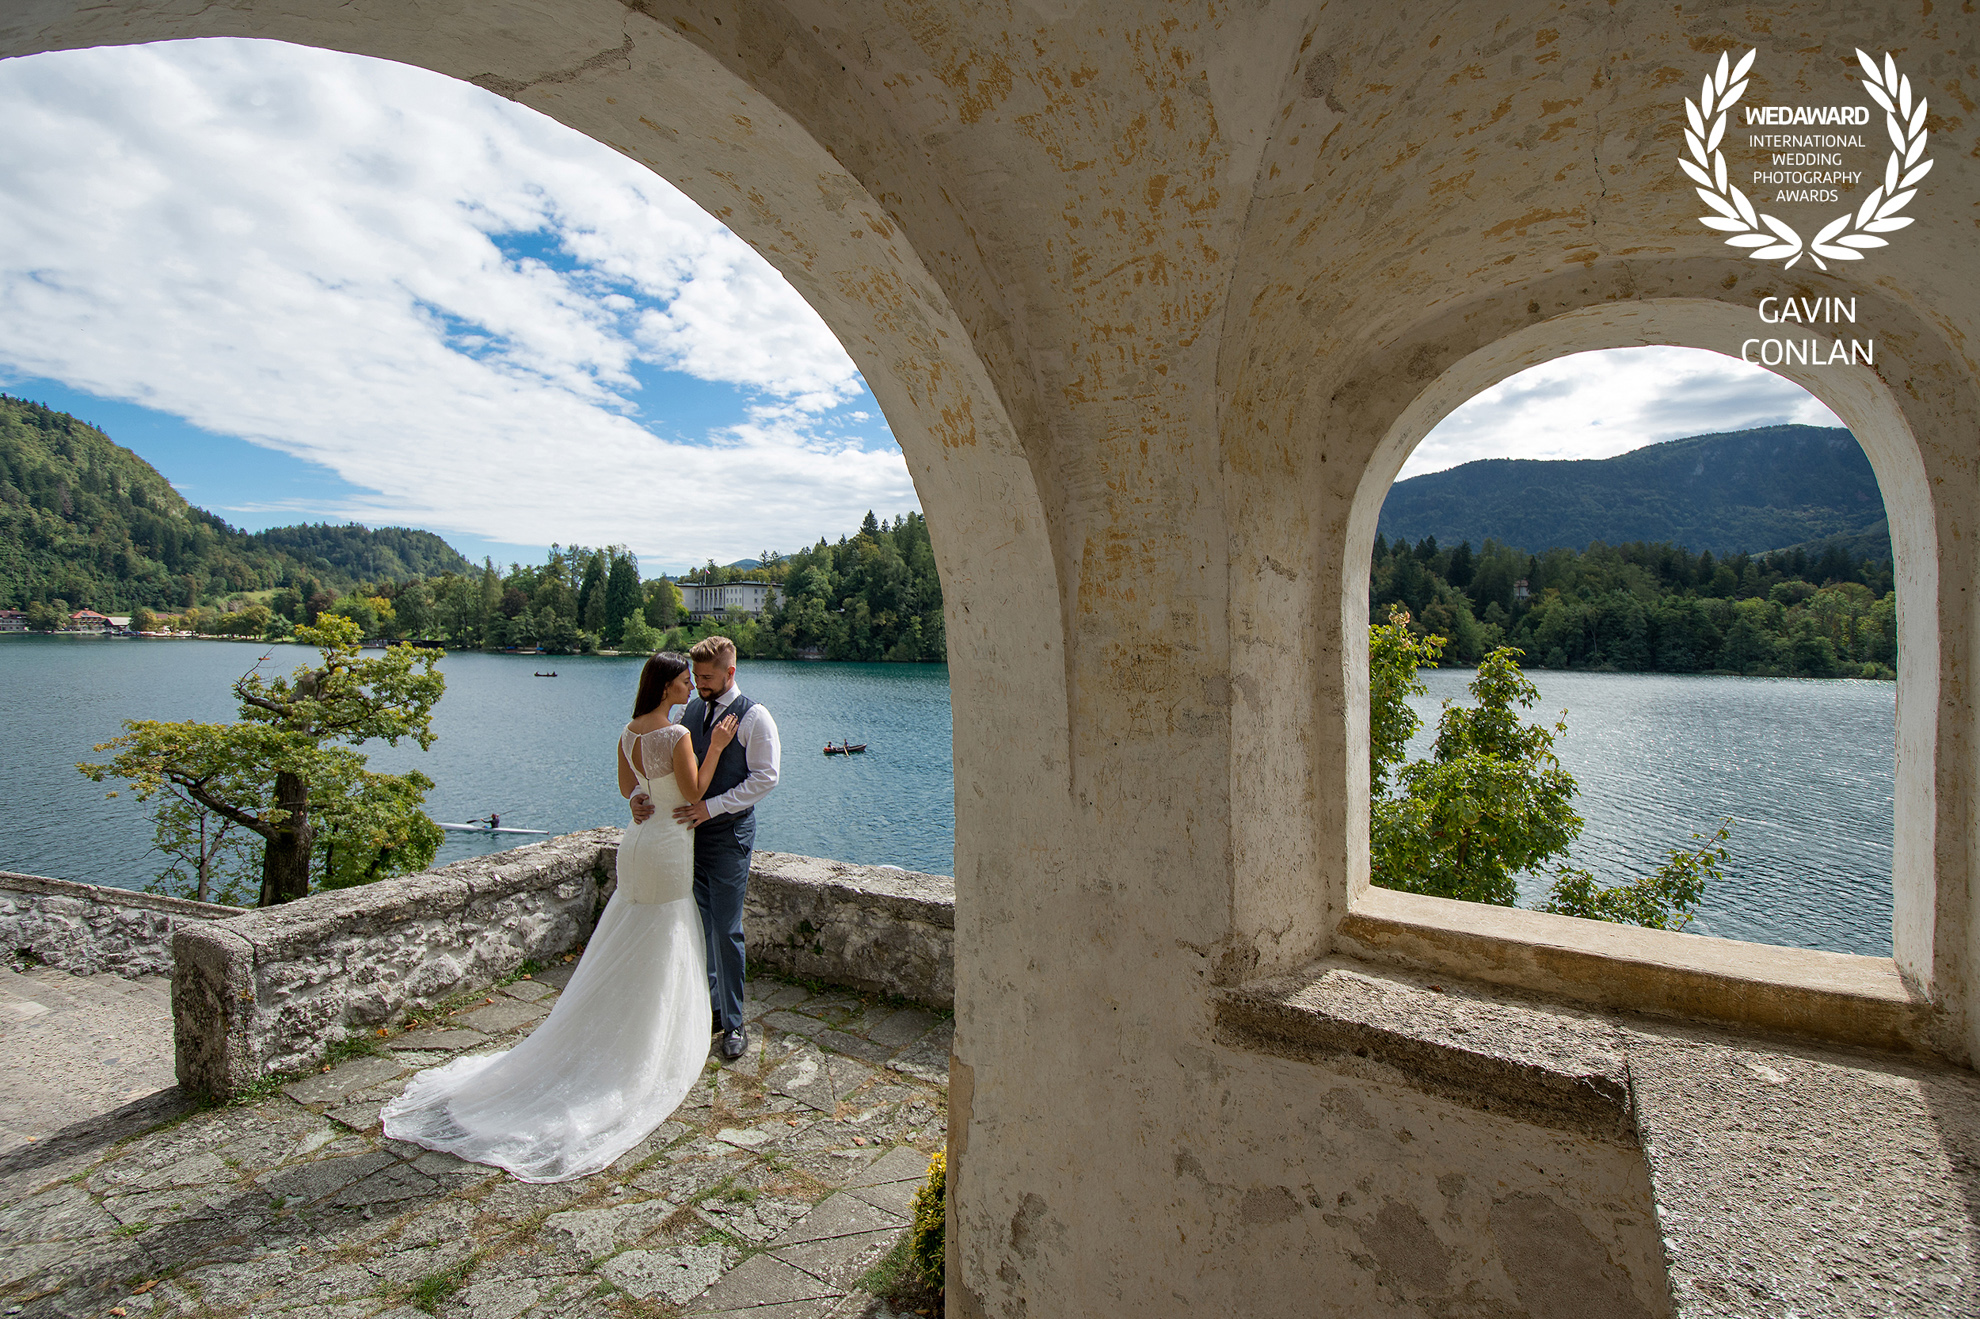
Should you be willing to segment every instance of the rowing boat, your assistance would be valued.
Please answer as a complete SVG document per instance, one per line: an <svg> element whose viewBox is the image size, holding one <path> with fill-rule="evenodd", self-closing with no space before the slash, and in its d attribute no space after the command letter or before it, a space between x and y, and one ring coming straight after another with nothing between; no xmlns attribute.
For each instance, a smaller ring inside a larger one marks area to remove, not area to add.
<svg viewBox="0 0 1980 1319"><path fill-rule="evenodd" d="M550 831L505 827L491 827L484 824L437 822L440 829L453 831L523 835L547 835Z"/></svg>

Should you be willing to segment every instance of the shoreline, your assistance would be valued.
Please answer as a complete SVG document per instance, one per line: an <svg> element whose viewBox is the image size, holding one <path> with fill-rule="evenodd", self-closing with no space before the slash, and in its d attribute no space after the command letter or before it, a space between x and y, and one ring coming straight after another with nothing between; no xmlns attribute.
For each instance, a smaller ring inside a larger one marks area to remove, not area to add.
<svg viewBox="0 0 1980 1319"><path fill-rule="evenodd" d="M218 642L272 647L299 645L294 638L269 639L220 635L148 633L114 633L73 630L50 633L32 631L0 632L0 641L18 637L58 640L177 642ZM602 649L586 652L559 652L506 649L492 651L473 648L455 648L436 643L424 645L416 641L390 644L409 644L421 649L430 649L445 655L479 655L561 660L647 658L652 652ZM835 660L807 657L768 658L740 657L739 662L751 663L834 664L884 664L905 667L946 667L948 660ZM362 649L386 649L386 645L366 641Z"/></svg>
<svg viewBox="0 0 1980 1319"><path fill-rule="evenodd" d="M1606 675L1628 677L1657 676L1679 678L1742 678L1815 682L1894 682L1896 676L1839 675L1835 677L1814 677L1777 673L1742 673L1721 669L1681 672L1654 669L1626 670L1605 667L1557 669L1523 663L1522 672L1530 673ZM277 640L212 635L91 633L78 631L53 633L25 632L0 633L0 640L15 637L39 637L46 639L196 642L201 641L270 646L292 646L298 644L292 637ZM649 652L600 649L592 652L566 652L464 649L436 645L428 647L444 654L466 654L538 659L644 658ZM946 666L947 660L898 661L882 660L863 661L802 657L771 659L745 657L747 663L838 664L884 664L908 666ZM1477 665L1456 662L1422 666L1427 671L1476 672ZM385 649L367 642L365 649Z"/></svg>

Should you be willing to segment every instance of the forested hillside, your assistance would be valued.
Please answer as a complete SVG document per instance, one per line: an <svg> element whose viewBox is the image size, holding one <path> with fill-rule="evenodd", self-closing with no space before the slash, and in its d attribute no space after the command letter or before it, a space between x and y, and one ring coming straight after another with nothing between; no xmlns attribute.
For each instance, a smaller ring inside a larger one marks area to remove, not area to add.
<svg viewBox="0 0 1980 1319"><path fill-rule="evenodd" d="M1387 496L1377 524L1382 536L1414 542L1430 536L1445 546L1494 540L1536 552L1558 547L1578 550L1592 543L1665 543L1724 556L1852 537L1870 557L1889 557L1882 499L1871 468L1854 438L1844 429L1790 425L1695 437L1652 445L1608 459L1573 461L1490 459L1398 482Z"/></svg>
<svg viewBox="0 0 1980 1319"><path fill-rule="evenodd" d="M251 543L283 553L319 577L342 583L369 580L405 581L417 577L469 571L474 565L433 532L396 527L370 529L360 525L309 524L274 528L248 536Z"/></svg>
<svg viewBox="0 0 1980 1319"><path fill-rule="evenodd" d="M623 546L553 548L543 564L476 567L398 582L365 582L340 595L280 590L264 605L192 619L195 630L279 637L326 612L353 618L369 637L429 641L460 649L584 652L602 648L685 650L701 637L719 632L733 639L742 657L757 659L805 657L861 661L939 661L946 658L942 598L925 519L915 512L882 522L869 512L858 532L787 556L767 552L754 568L709 565L685 574L684 580L708 583L763 579L783 586L783 598L760 617L739 614L690 622L678 587L666 577L640 580L636 557Z"/></svg>
<svg viewBox="0 0 1980 1319"><path fill-rule="evenodd" d="M466 570L467 562L432 533L393 528L371 531L358 526L281 528L250 536L181 498L157 470L92 426L33 402L0 395L0 607L22 608L36 602L122 613L141 608L172 610L213 603L232 595L281 587L342 592L363 579L402 580L435 570Z"/></svg>
<svg viewBox="0 0 1980 1319"><path fill-rule="evenodd" d="M1383 623L1397 606L1410 612L1412 630L1448 638L1447 658L1473 664L1501 644L1521 648L1527 667L1808 677L1892 677L1897 663L1896 602L1890 561L1865 558L1836 542L1813 554L1802 547L1760 556L1696 554L1669 544L1591 545L1583 552L1558 547L1536 555L1488 541L1476 552L1467 541L1449 548L1428 537L1414 545L1377 536L1371 569L1370 618Z"/></svg>

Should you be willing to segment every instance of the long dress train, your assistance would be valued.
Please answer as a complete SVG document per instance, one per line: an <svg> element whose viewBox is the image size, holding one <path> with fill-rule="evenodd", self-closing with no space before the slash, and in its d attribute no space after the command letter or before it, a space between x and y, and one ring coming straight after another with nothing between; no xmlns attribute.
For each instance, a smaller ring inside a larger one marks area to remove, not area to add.
<svg viewBox="0 0 1980 1319"><path fill-rule="evenodd" d="M693 894L693 834L670 814L683 801L671 772L649 780L637 767L669 767L682 726L670 725L642 734L624 731L620 743L656 810L649 820L626 829L617 858L618 882L574 974L548 1017L519 1045L501 1054L462 1058L423 1073L382 1111L385 1135L506 1169L525 1182L557 1182L587 1175L609 1166L672 1114L702 1072L709 1054L709 1000L705 938Z"/></svg>

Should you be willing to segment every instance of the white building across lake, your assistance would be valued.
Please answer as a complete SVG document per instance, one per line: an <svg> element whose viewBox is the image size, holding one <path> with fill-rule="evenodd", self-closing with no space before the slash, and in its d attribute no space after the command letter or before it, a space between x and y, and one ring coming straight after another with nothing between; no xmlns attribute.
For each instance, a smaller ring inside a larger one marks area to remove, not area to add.
<svg viewBox="0 0 1980 1319"><path fill-rule="evenodd" d="M696 620L729 612L759 615L780 600L780 587L766 582L742 581L710 585L677 583L683 598L683 605Z"/></svg>

